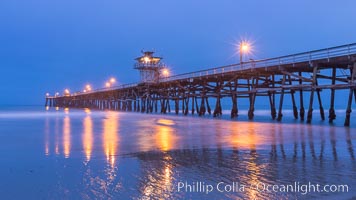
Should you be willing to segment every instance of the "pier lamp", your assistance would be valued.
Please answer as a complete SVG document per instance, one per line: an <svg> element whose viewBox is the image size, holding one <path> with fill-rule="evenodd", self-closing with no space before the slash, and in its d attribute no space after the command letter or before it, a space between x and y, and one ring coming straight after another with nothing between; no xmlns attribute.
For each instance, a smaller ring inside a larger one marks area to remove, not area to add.
<svg viewBox="0 0 356 200"><path fill-rule="evenodd" d="M251 50L251 46L249 42L244 40L242 40L239 45L240 62L240 64L242 68L243 60L243 54L249 53Z"/></svg>
<svg viewBox="0 0 356 200"><path fill-rule="evenodd" d="M116 83L116 79L112 77L112 79L111 77L109 81L107 81L111 84L109 85L112 86Z"/></svg>
<svg viewBox="0 0 356 200"><path fill-rule="evenodd" d="M150 62L150 58L147 56L146 55L143 59L145 63L146 63Z"/></svg>
<svg viewBox="0 0 356 200"><path fill-rule="evenodd" d="M70 93L69 89L65 89L64 91L64 95L67 96L71 95L70 94Z"/></svg>
<svg viewBox="0 0 356 200"><path fill-rule="evenodd" d="M85 88L86 92L91 91L92 90L91 85L87 84Z"/></svg>
<svg viewBox="0 0 356 200"><path fill-rule="evenodd" d="M59 96L59 92L56 92L55 95L55 97Z"/></svg>
<svg viewBox="0 0 356 200"><path fill-rule="evenodd" d="M107 88L111 87L111 86L110 82L106 82L105 85Z"/></svg>
<svg viewBox="0 0 356 200"><path fill-rule="evenodd" d="M48 93L46 93L46 97L49 97L51 95Z"/></svg>
<svg viewBox="0 0 356 200"><path fill-rule="evenodd" d="M116 82L116 79L114 78L110 78L110 81L108 81L112 84Z"/></svg>
<svg viewBox="0 0 356 200"><path fill-rule="evenodd" d="M170 74L169 70L166 68L165 67L162 71L162 75L165 77L168 77Z"/></svg>

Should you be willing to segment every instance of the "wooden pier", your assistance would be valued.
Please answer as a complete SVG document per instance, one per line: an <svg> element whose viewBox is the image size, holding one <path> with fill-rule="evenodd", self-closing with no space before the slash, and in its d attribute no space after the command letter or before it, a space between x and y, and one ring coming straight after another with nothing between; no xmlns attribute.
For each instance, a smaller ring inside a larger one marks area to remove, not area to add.
<svg viewBox="0 0 356 200"><path fill-rule="evenodd" d="M284 101L288 96L292 103L294 118L311 122L313 115L313 102L317 101L322 121L327 117L331 124L336 117L335 110L335 98L345 98L336 96L336 90L347 90L348 94L345 100L345 108L346 108L344 125L349 127L352 104L356 102L356 43L291 55L268 59L252 61L167 77L161 76L162 65L159 58L151 56L153 52L138 58L135 68L140 70L142 81L138 83L122 85L115 88L103 89L85 93L69 94L61 96L46 96L46 106L78 108L105 109L146 113L165 113L169 112L182 113L183 115L194 114L200 115L211 114L215 117L221 116L223 110L221 100L225 98L231 99L231 119L239 116L239 99L247 98L249 102L248 118L253 120L256 100L261 97L265 101L269 101L269 106L272 118L281 121L283 116L283 107ZM328 116L325 116L323 104L327 100L330 104ZM330 90L330 99L321 98L321 92Z"/></svg>

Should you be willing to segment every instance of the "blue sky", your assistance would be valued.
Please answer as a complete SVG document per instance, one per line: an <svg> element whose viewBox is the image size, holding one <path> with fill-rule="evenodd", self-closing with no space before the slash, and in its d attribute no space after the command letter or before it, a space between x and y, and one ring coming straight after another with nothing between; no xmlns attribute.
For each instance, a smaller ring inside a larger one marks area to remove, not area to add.
<svg viewBox="0 0 356 200"><path fill-rule="evenodd" d="M114 0L101 1L97 0L51 0L1 0L0 5L0 90L1 94L0 105L23 105L42 104L45 92L62 92L64 88L69 88L73 91L82 89L86 83L91 83L94 88L100 88L110 76L115 76L120 83L136 82L139 77L137 72L133 69L134 59L139 56L142 49L156 51L172 69L176 74L239 62L235 45L243 37L254 41L254 54L250 57L258 59L271 57L356 42L356 14L355 10L356 4L355 0L342 0L338 1L322 0L307 1L309 0L291 1L279 0L263 1L251 0L247 1L225 0L221 1L199 0L190 1L184 0L156 0L146 1L132 0L128 1Z"/></svg>

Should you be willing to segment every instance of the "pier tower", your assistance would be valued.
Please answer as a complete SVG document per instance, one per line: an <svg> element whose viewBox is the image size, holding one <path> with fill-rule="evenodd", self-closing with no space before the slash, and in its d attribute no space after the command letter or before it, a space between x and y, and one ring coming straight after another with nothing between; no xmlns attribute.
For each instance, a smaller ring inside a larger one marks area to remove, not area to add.
<svg viewBox="0 0 356 200"><path fill-rule="evenodd" d="M140 71L140 76L142 84L143 83L158 83L161 75L165 68L164 64L161 61L162 58L153 56L154 52L152 51L144 51L142 56L135 59L136 61L134 68Z"/></svg>

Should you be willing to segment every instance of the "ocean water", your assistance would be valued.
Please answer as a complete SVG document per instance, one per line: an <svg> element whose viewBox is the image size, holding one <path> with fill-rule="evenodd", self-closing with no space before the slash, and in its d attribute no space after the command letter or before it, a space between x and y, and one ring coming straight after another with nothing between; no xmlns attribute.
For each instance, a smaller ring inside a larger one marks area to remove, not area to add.
<svg viewBox="0 0 356 200"><path fill-rule="evenodd" d="M337 110L337 119L333 125L329 125L327 121L321 121L316 111L311 125L292 119L290 110L285 111L282 123L271 120L268 110L255 110L256 120L247 121L246 110L242 110L238 119L230 120L226 111L226 116L217 120L211 117L183 116L108 111L50 109L46 110L42 107L8 107L0 109L0 199L7 199L356 199L356 162L355 158L356 130L356 119L354 113L351 119L352 127L342 127L345 111Z"/></svg>

